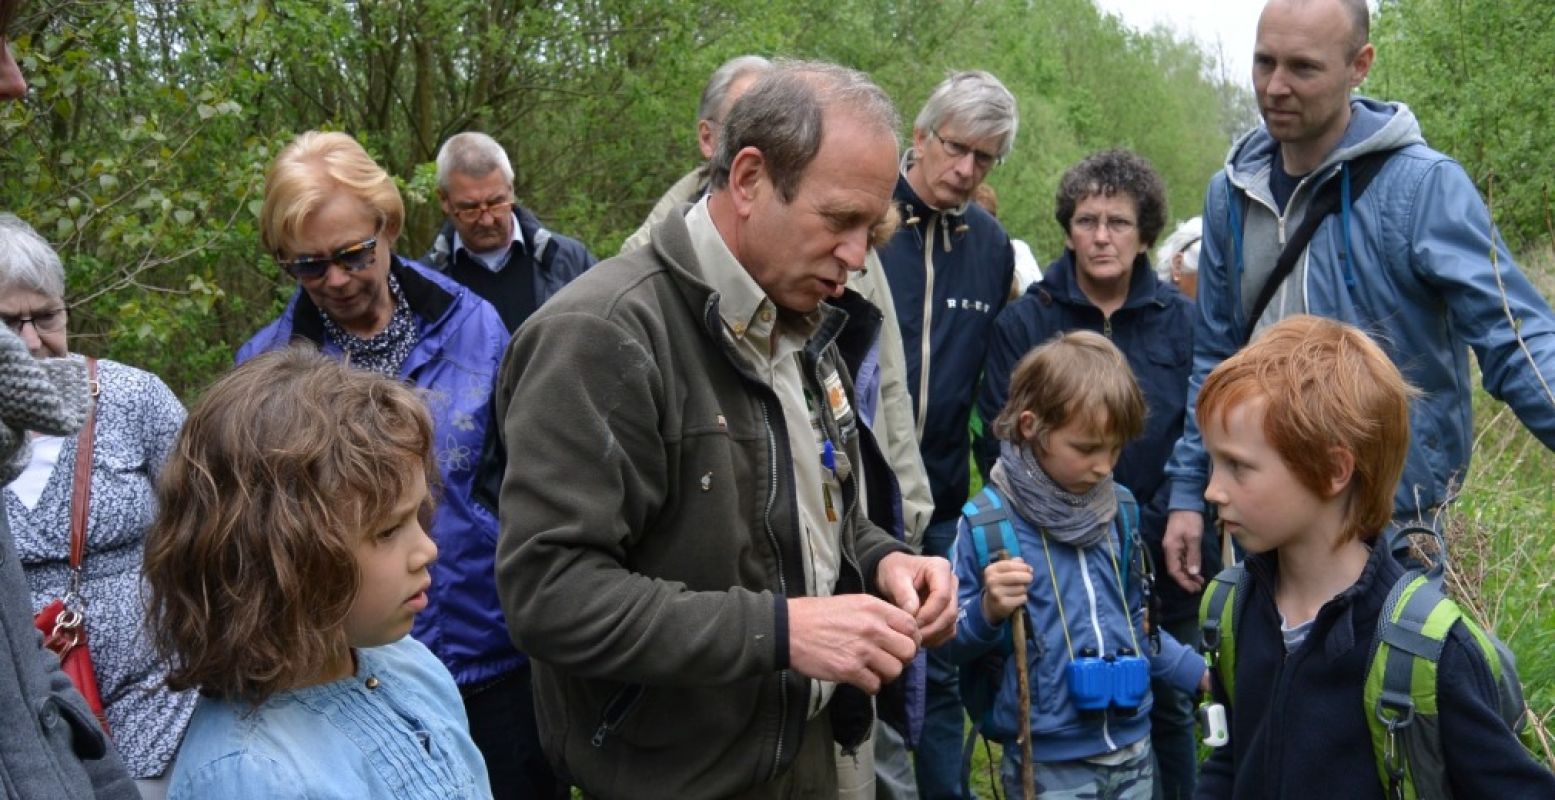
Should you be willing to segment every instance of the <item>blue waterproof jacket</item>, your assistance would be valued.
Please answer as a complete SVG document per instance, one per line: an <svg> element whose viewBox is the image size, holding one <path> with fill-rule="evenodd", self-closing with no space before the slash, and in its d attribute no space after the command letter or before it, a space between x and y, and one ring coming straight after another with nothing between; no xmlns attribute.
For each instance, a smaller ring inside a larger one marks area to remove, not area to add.
<svg viewBox="0 0 1555 800"><path fill-rule="evenodd" d="M1192 360L1192 302L1167 283L1158 279L1144 252L1134 262L1127 299L1108 319L1087 297L1077 283L1073 253L1068 249L1048 267L1044 277L998 315L989 348L977 409L984 423L982 436L976 441L977 462L984 479L998 455L999 444L990 427L1007 400L1011 374L1019 360L1030 350L1067 331L1087 330L1106 335L1123 353L1144 394L1148 410L1143 434L1125 445L1114 471L1114 478L1132 491L1141 508L1140 531L1158 565L1166 564L1161 551L1167 508L1164 467L1183 429L1187 387ZM1196 618L1198 603L1171 580L1158 582L1164 622Z"/></svg>
<svg viewBox="0 0 1555 800"><path fill-rule="evenodd" d="M1151 701L1149 697L1132 712L1081 713L1070 695L1067 672L1072 657L1087 647L1102 655L1118 655L1123 648L1149 655L1151 675L1189 694L1195 693L1206 668L1202 656L1161 630L1161 654L1151 655L1144 627L1144 599L1137 561L1125 578L1116 523L1113 538L1088 548L1078 548L1048 539L1018 514L1010 516L1023 560L1033 567L1033 581L1028 588L1026 608L1031 628L1028 650L1031 714L1029 721L1034 762L1050 762L1080 759L1111 752L1149 736ZM956 664L966 664L1005 644L1008 620L994 627L984 618L980 603L984 580L966 518L959 522L957 542L950 556L958 582L958 617L955 637L940 648ZM1011 743L1021 727L1015 658L1006 660L987 737Z"/></svg>
<svg viewBox="0 0 1555 800"><path fill-rule="evenodd" d="M420 338L401 368L401 378L425 391L434 429L434 447L443 484L428 532L438 544L439 556L431 571L428 607L416 617L411 634L436 654L460 685L472 685L500 676L525 663L525 658L511 644L495 586L495 546L500 524L494 514L472 499L480 457L492 426L492 387L507 341L507 333L494 308L465 287L417 263L395 256L390 268L419 323ZM323 333L322 316L305 292L298 289L280 316L239 349L236 362L242 363L262 353L286 347L298 339L318 346L327 354L338 356L341 352Z"/></svg>
<svg viewBox="0 0 1555 800"><path fill-rule="evenodd" d="M1204 210L1190 398L1195 398L1210 370L1242 346L1249 323L1246 311L1259 288L1243 286L1242 275L1253 266L1273 264L1286 231L1293 231L1317 185L1343 178L1344 163L1357 156L1382 150L1395 151L1353 206L1347 203L1318 227L1284 291L1297 293L1286 306L1356 325L1372 335L1422 395L1412 403L1410 449L1395 500L1395 513L1402 518L1428 512L1451 498L1469 463L1472 435L1470 349L1476 356L1486 391L1511 407L1525 426L1548 447L1555 449L1555 348L1555 318L1547 302L1516 267L1472 181L1458 163L1425 145L1414 117L1405 105L1355 98L1350 125L1333 154L1297 186L1281 217L1268 186L1277 143L1260 127L1233 145L1225 169L1210 181ZM1202 510L1209 466L1190 402L1184 433L1168 466L1172 509Z"/></svg>
<svg viewBox="0 0 1555 800"><path fill-rule="evenodd" d="M878 252L886 271L903 341L908 387L913 403L920 447L935 503L932 523L957 517L968 495L970 442L968 424L994 319L1007 301L1013 281L1014 257L1009 238L995 218L974 203L952 210L934 210L921 201L903 175L899 179L894 199L904 223Z"/></svg>

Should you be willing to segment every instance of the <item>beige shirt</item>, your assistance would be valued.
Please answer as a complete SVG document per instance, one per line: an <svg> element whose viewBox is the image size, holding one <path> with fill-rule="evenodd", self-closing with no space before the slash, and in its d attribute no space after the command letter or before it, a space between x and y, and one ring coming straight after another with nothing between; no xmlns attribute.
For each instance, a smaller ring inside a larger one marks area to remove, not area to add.
<svg viewBox="0 0 1555 800"><path fill-rule="evenodd" d="M840 565L842 492L833 472L822 467L823 434L817 414L825 398L810 396L803 379L801 352L819 324L818 315L782 314L733 255L710 219L705 198L693 207L686 217L693 248L713 291L719 296L719 311L725 335L753 372L767 382L779 399L787 432L802 539L806 594L822 598L833 595ZM829 699L835 684L813 681L811 715L818 713Z"/></svg>
<svg viewBox="0 0 1555 800"><path fill-rule="evenodd" d="M864 271L849 275L848 285L882 311L879 359L879 395L871 428L895 475L901 492L906 541L916 550L921 548L922 535L932 515L934 504L918 442L910 394L908 390L903 344L893 300L883 266L875 249L869 249ZM868 497L861 487L860 497Z"/></svg>

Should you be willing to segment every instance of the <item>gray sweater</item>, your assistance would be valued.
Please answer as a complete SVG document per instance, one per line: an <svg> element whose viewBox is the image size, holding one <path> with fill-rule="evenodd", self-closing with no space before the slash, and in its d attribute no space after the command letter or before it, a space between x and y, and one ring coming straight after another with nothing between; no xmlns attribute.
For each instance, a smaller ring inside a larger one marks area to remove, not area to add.
<svg viewBox="0 0 1555 800"><path fill-rule="evenodd" d="M4 515L0 515L0 638L6 649L0 660L0 723L6 730L0 738L0 782L7 798L78 800L87 797L136 799L140 797L122 762L53 655L42 647L40 636L33 626L33 616L26 585Z"/></svg>

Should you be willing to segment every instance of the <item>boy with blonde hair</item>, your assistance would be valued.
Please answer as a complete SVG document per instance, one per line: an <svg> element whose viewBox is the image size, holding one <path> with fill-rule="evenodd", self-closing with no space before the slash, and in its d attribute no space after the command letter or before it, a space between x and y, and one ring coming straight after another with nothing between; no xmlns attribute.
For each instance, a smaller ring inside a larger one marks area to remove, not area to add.
<svg viewBox="0 0 1555 800"><path fill-rule="evenodd" d="M1138 507L1130 491L1113 480L1112 472L1124 444L1142 433L1146 411L1144 396L1122 353L1104 336L1087 330L1058 334L1023 357L1012 372L1008 402L991 426L1002 448L983 492L966 505L951 558L957 573L960 610L956 635L943 652L969 675L993 670L986 658L1023 650L1010 642L1011 617L1024 609L1033 641L1026 648L1030 711L1022 720L1017 657L1006 658L999 667L991 713L978 721L987 737L1004 742L1002 780L1007 797L1022 797L1022 738L1029 737L1036 793L1043 798L1104 798L1146 800L1154 794L1150 736L1151 677L1191 694L1208 684L1204 660L1164 631L1146 629L1147 561L1138 537Z"/></svg>
<svg viewBox="0 0 1555 800"><path fill-rule="evenodd" d="M1208 375L1195 411L1213 467L1205 498L1217 507L1226 531L1249 553L1236 580L1234 625L1218 627L1215 697L1229 708L1229 745L1216 749L1200 770L1199 798L1301 797L1381 798L1386 795L1366 691L1377 649L1402 646L1393 636L1381 643L1384 611L1396 607L1396 585L1420 588L1426 577L1400 583L1406 569L1374 541L1392 517L1393 497L1409 446L1409 400L1416 394L1384 351L1357 328L1327 319L1302 314L1285 319ZM1436 639L1436 691L1415 699L1420 715L1434 715L1442 763L1407 765L1415 797L1555 797L1555 777L1530 758L1503 717L1500 678L1505 667L1486 657L1488 638L1465 619L1456 619ZM1389 796L1404 797L1400 774L1387 788ZM1449 600L1435 608L1458 612Z"/></svg>

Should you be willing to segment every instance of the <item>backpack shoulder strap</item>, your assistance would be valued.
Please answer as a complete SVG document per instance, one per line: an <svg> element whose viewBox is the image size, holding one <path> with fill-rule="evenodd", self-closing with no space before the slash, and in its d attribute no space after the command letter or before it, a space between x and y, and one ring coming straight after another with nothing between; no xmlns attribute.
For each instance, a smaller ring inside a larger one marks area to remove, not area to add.
<svg viewBox="0 0 1555 800"><path fill-rule="evenodd" d="M1116 490L1118 509L1114 523L1120 540L1121 577L1125 587L1128 583L1136 552L1144 549L1137 547L1139 534L1139 506L1133 493L1125 486L1118 484Z"/></svg>
<svg viewBox="0 0 1555 800"><path fill-rule="evenodd" d="M1008 558L1021 556L1019 541L1010 518L1010 512L1007 502L993 486L984 486L982 490L964 505L962 511L967 520L980 568L988 565L994 556L1002 551Z"/></svg>
<svg viewBox="0 0 1555 800"><path fill-rule="evenodd" d="M1006 660L1013 651L1013 644L1010 638L1010 627L1006 626L999 645L987 654L961 666L956 674L961 703L971 721L963 743L961 779L964 794L971 797L970 782L972 759L977 739L984 736L990 724L1000 681ZM1020 557L1020 545L1011 520L1011 513L1006 500L993 486L986 486L962 507L980 572L1001 552L1006 557Z"/></svg>
<svg viewBox="0 0 1555 800"><path fill-rule="evenodd" d="M1458 604L1448 596L1440 573L1410 570L1393 585L1383 607L1363 695L1379 776L1391 797L1445 800L1447 783L1438 718L1439 662L1452 626L1462 623L1470 634L1496 681L1503 718L1517 731L1526 709L1510 652L1464 614Z"/></svg>
<svg viewBox="0 0 1555 800"><path fill-rule="evenodd" d="M1414 767L1404 753L1405 740L1411 737L1436 738L1433 724L1420 722L1421 717L1433 718L1437 715L1436 672L1449 629L1462 616L1457 606L1446 597L1441 583L1418 571L1408 572L1393 585L1383 606L1363 695L1379 776L1390 797L1418 796L1413 790L1431 783L1412 773ZM1440 742L1437 738L1434 751L1440 753Z"/></svg>
<svg viewBox="0 0 1555 800"><path fill-rule="evenodd" d="M1330 180L1318 189L1305 212L1301 223L1283 246L1273 269L1257 295L1248 318L1244 340L1249 339L1259 320L1281 285L1293 270L1316 230L1328 216L1361 197L1372 180L1395 150L1366 153L1339 165L1340 176Z"/></svg>
<svg viewBox="0 0 1555 800"><path fill-rule="evenodd" d="M1201 635L1200 651L1205 655L1207 664L1221 685L1228 706L1234 705L1236 632L1238 628L1250 578L1245 567L1239 564L1226 568L1216 575L1205 588L1201 601L1200 613Z"/></svg>

